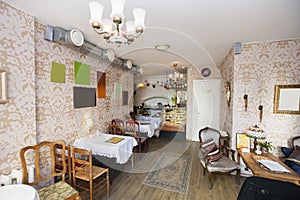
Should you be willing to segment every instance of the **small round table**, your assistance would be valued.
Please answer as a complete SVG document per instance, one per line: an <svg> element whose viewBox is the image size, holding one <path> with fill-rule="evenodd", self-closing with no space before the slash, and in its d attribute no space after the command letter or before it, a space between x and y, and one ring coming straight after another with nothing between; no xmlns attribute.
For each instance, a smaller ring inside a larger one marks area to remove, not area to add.
<svg viewBox="0 0 300 200"><path fill-rule="evenodd" d="M0 187L0 196L1 200L39 200L39 196L36 190L31 186L23 184L11 184L13 185L8 185Z"/></svg>

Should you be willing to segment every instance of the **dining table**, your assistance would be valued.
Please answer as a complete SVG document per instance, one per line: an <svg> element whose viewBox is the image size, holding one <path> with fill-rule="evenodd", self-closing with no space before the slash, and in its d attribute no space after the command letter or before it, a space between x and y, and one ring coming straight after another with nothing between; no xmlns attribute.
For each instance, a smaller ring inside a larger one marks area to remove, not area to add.
<svg viewBox="0 0 300 200"><path fill-rule="evenodd" d="M149 138L153 137L155 134L158 138L159 134L159 130L161 122L161 118L151 117L150 120L146 121L137 120L139 124L140 128L140 132L142 133L146 133Z"/></svg>
<svg viewBox="0 0 300 200"><path fill-rule="evenodd" d="M29 185L23 184L14 184L10 185L0 186L0 199L3 200L40 200L37 190L33 187Z"/></svg>
<svg viewBox="0 0 300 200"><path fill-rule="evenodd" d="M93 155L103 156L105 157L112 158L116 158L116 163L121 164L123 164L127 162L132 155L133 151L133 148L138 145L138 144L135 138L130 136L113 135L104 133L99 133L97 134L79 138L74 141L73 146L79 148L88 149L86 150L91 150Z"/></svg>

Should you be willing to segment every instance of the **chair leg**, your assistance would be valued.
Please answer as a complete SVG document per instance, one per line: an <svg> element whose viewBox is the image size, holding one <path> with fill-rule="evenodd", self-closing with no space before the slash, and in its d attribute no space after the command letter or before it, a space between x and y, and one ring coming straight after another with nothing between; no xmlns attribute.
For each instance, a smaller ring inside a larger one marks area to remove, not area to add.
<svg viewBox="0 0 300 200"><path fill-rule="evenodd" d="M209 184L208 188L211 189L212 189L213 185L212 180L212 173L210 172L208 172L208 178Z"/></svg>
<svg viewBox="0 0 300 200"><path fill-rule="evenodd" d="M88 181L90 182L90 200L93 200L93 180Z"/></svg>
<svg viewBox="0 0 300 200"><path fill-rule="evenodd" d="M148 142L148 138L145 142L144 147L144 152L147 153Z"/></svg>
<svg viewBox="0 0 300 200"><path fill-rule="evenodd" d="M142 144L140 140L139 142L139 153L143 152L142 151Z"/></svg>
<svg viewBox="0 0 300 200"><path fill-rule="evenodd" d="M109 175L109 171L108 169L106 178L107 180L107 184L106 182L107 186L107 197L111 196L110 195L110 184Z"/></svg>
<svg viewBox="0 0 300 200"><path fill-rule="evenodd" d="M238 169L237 168L236 177L235 175L235 180L237 185L240 185L240 171L242 170Z"/></svg>
<svg viewBox="0 0 300 200"><path fill-rule="evenodd" d="M204 177L206 174L206 169L202 164L203 173Z"/></svg>

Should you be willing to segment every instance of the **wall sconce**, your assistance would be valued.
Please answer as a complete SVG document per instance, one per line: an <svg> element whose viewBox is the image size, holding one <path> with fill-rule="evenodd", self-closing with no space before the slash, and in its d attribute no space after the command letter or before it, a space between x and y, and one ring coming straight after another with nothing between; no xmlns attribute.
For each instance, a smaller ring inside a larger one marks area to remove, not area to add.
<svg viewBox="0 0 300 200"><path fill-rule="evenodd" d="M244 98L244 103L245 111L247 111L248 103L248 96L246 93L243 98Z"/></svg>
<svg viewBox="0 0 300 200"><path fill-rule="evenodd" d="M258 106L259 114L260 124L262 122L263 114L263 106L261 105Z"/></svg>

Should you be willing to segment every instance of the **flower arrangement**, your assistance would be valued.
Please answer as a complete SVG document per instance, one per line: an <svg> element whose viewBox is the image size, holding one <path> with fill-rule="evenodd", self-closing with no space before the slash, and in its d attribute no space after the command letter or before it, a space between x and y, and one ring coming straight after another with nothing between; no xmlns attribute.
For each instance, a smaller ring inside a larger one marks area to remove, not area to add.
<svg viewBox="0 0 300 200"><path fill-rule="evenodd" d="M269 141L263 141L265 142L261 142L257 143L262 147L263 152L267 152L272 150L275 149L275 146L271 144L273 143Z"/></svg>

